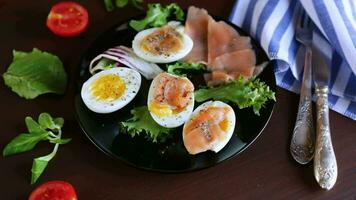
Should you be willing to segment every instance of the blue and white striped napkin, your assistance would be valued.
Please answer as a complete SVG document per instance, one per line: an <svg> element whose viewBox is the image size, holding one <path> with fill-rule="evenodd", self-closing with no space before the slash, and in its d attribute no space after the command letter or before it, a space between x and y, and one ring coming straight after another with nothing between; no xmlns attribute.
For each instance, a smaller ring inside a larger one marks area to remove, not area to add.
<svg viewBox="0 0 356 200"><path fill-rule="evenodd" d="M295 28L300 21L299 17L305 18L305 15L314 22L313 44L327 57L331 70L331 77L329 87L329 107L334 110L356 121L356 0L350 0L337 1L327 0L238 0L235 5L229 20L236 24L249 33L259 42L270 58L278 60L275 70L277 84L281 87L294 92L299 93L304 61L304 53L305 49L295 38Z"/></svg>

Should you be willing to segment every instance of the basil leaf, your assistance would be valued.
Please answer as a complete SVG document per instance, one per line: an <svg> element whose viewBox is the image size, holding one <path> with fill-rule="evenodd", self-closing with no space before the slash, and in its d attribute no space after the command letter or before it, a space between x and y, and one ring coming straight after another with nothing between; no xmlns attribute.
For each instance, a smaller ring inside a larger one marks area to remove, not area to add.
<svg viewBox="0 0 356 200"><path fill-rule="evenodd" d="M30 134L33 134L47 132L35 121L34 121L32 117L27 116L25 119L25 122L28 130Z"/></svg>
<svg viewBox="0 0 356 200"><path fill-rule="evenodd" d="M65 92L67 83L67 75L65 71L62 63L60 59L56 56L47 52L43 52L38 49L34 48L31 52L25 52L13 51L13 61L10 65L7 70L3 75L4 80L6 85L11 88L13 92L17 93L21 97L28 99L33 99L42 94L49 93L63 94Z"/></svg>
<svg viewBox="0 0 356 200"><path fill-rule="evenodd" d="M37 158L34 159L32 166L31 173L32 171L31 184L32 184L36 182L47 166L49 161L54 157L58 149L59 144L56 144L53 151L49 154L48 155Z"/></svg>
<svg viewBox="0 0 356 200"><path fill-rule="evenodd" d="M58 128L52 118L48 113L41 113L39 116L38 121L41 126L46 129L52 129L50 130L56 129Z"/></svg>
<svg viewBox="0 0 356 200"><path fill-rule="evenodd" d="M59 117L57 118L56 118L53 120L56 125L60 128L62 128L64 124L64 119L60 117Z"/></svg>
<svg viewBox="0 0 356 200"><path fill-rule="evenodd" d="M38 142L47 138L48 134L48 133L45 132L41 134L29 134L27 133L21 134L14 138L11 142L6 145L3 151L3 156L7 156L24 152L31 150L35 147Z"/></svg>
<svg viewBox="0 0 356 200"><path fill-rule="evenodd" d="M116 0L116 2L115 2L117 7L120 8L121 8L127 5L128 4L128 0Z"/></svg>
<svg viewBox="0 0 356 200"><path fill-rule="evenodd" d="M66 144L70 142L71 140L71 138L67 138L61 139L62 138L58 138L50 140L50 143L59 144Z"/></svg>

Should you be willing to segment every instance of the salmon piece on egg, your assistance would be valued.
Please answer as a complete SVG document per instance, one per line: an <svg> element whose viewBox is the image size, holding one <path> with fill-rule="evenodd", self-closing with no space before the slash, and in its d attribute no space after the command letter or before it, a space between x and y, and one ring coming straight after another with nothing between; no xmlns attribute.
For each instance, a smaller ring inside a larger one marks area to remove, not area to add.
<svg viewBox="0 0 356 200"><path fill-rule="evenodd" d="M188 119L192 112L194 107L194 85L189 79L185 77L181 77L173 75L166 73L161 73L154 78L151 84L149 91L147 103L148 105L148 109L152 117L156 122L162 126L169 128L177 127L183 124Z"/></svg>
<svg viewBox="0 0 356 200"><path fill-rule="evenodd" d="M233 109L227 104L220 101L209 101L199 106L193 113L191 117L185 124L183 128L183 139L184 145L189 153L194 155L203 152L210 150L218 152L227 144L231 137L233 133L235 125L235 115Z"/></svg>

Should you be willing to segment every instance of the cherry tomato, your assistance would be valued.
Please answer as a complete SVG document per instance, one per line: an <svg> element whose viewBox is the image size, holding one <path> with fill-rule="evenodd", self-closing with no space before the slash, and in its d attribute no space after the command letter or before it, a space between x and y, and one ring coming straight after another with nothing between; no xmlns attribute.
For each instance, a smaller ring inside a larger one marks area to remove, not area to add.
<svg viewBox="0 0 356 200"><path fill-rule="evenodd" d="M77 196L74 188L70 183L63 181L49 181L37 187L30 195L29 200L77 200Z"/></svg>
<svg viewBox="0 0 356 200"><path fill-rule="evenodd" d="M88 25L89 19L87 10L84 7L77 3L69 1L65 1L54 5L51 10L47 18L46 26L55 34L59 36L67 37L76 36L80 34L85 31Z"/></svg>

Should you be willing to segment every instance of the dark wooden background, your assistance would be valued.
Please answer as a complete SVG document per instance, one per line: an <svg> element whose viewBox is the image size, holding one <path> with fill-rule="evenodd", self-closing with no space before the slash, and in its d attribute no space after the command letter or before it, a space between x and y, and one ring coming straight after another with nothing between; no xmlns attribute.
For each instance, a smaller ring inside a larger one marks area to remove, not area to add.
<svg viewBox="0 0 356 200"><path fill-rule="evenodd" d="M25 130L24 117L29 116L37 117L39 113L46 111L55 116L65 117L64 136L73 138L71 143L60 147L59 152L35 185L30 185L32 158L50 153L52 146L42 143L33 151L23 154L0 159L0 200L26 199L35 186L50 180L67 180L75 186L80 200L149 199L356 199L356 123L334 112L330 112L332 138L338 162L339 172L337 183L331 191L325 191L319 188L313 176L313 165L301 166L293 161L289 153L289 141L295 120L299 96L281 89L277 90L277 102L272 118L261 137L242 154L217 166L196 172L180 174L163 174L139 170L128 166L119 161L112 160L97 149L82 133L74 117L74 94L77 92L74 77L80 57L98 35L119 21L126 20L141 12L131 7L107 13L101 0L79 1L88 9L90 16L90 24L88 29L81 37L71 38L62 38L54 36L45 26L45 20L52 4L59 1L37 0L33 1L13 0L1 0L0 5L0 74L4 73L11 62L13 49L25 51L29 51L34 47L54 53L61 58L70 77L69 88L64 96L44 95L34 100L26 100L19 97L0 81L0 150L15 136ZM202 0L186 1L176 1L183 7L194 5L206 8L211 14L227 18L235 0L217 1ZM169 1L157 1L166 3Z"/></svg>

